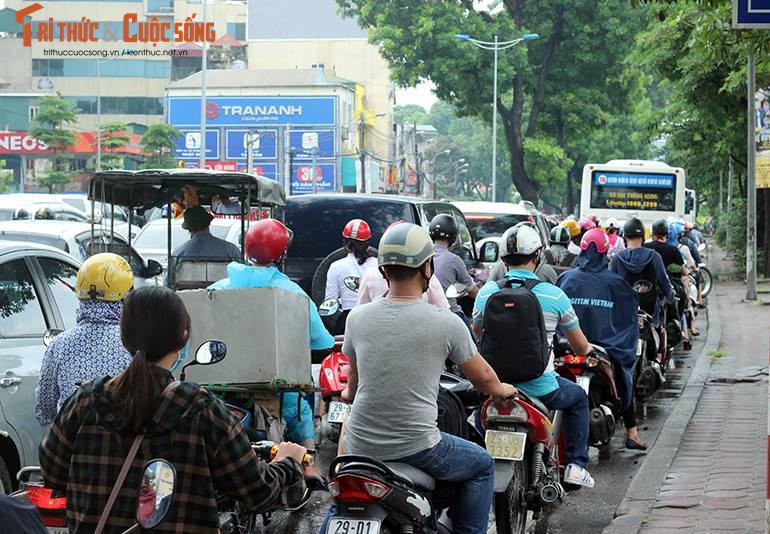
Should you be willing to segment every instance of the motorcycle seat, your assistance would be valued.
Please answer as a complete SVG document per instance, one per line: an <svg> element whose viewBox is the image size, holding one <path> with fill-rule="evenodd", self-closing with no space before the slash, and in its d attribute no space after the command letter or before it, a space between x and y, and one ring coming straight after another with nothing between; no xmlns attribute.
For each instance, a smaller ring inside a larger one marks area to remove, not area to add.
<svg viewBox="0 0 770 534"><path fill-rule="evenodd" d="M520 390L519 395L527 402L537 409L545 415L552 420L553 418L553 411L546 407L538 398L529 396L524 394Z"/></svg>
<svg viewBox="0 0 770 534"><path fill-rule="evenodd" d="M426 473L408 464L396 462L385 462L386 467L387 466L398 475L412 482L417 487L428 490L433 490L435 487L435 480Z"/></svg>

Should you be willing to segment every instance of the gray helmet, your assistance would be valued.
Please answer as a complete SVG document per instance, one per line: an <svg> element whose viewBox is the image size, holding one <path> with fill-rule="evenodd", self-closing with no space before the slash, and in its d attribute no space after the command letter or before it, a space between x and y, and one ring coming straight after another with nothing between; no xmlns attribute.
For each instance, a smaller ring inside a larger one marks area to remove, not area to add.
<svg viewBox="0 0 770 534"><path fill-rule="evenodd" d="M549 240L551 243L560 244L565 244L569 242L571 238L569 230L565 227L561 225L557 225L550 231Z"/></svg>
<svg viewBox="0 0 770 534"><path fill-rule="evenodd" d="M388 266L402 266L412 268L417 268L433 257L434 253L433 243L427 231L420 226L405 222L391 225L382 236L378 248L378 263L379 267Z"/></svg>

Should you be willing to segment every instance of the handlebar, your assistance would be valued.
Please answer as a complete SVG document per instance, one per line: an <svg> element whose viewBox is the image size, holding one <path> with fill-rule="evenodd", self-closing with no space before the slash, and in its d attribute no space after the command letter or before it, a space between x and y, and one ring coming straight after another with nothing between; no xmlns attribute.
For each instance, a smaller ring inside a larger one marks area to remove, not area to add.
<svg viewBox="0 0 770 534"><path fill-rule="evenodd" d="M278 453L279 444L271 441L259 441L251 444L251 447L260 458L267 461L272 461ZM304 455L302 462L303 466L312 466L314 455L317 451L313 450L308 450L308 453Z"/></svg>

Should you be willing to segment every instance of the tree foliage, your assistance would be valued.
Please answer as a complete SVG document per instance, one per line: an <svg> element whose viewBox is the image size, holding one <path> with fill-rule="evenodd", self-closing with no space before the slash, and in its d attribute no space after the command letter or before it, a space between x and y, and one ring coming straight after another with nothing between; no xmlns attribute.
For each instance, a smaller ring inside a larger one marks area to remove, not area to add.
<svg viewBox="0 0 770 534"><path fill-rule="evenodd" d="M68 149L75 145L75 133L65 128L69 125L75 123L78 110L71 104L59 96L42 96L39 100L39 109L31 123L29 134L45 144L54 152L52 170L46 175L38 178L38 184L48 187L50 193L56 185L64 185L70 182L72 177L69 167L69 161L64 154Z"/></svg>
<svg viewBox="0 0 770 534"><path fill-rule="evenodd" d="M102 170L108 170L122 168L122 157L115 154L115 151L128 145L130 141L130 137L128 134L129 128L125 123L119 122L109 122L100 126L101 147L103 152L101 166Z"/></svg>
<svg viewBox="0 0 770 534"><path fill-rule="evenodd" d="M550 181L567 178L560 166L560 176L544 176L542 166L536 163L538 153L543 154L546 146L559 146L573 165L581 165L591 154L578 153L568 145L570 141L613 125L612 116L619 114L633 116L632 108L637 103L629 98L635 80L623 79L625 58L643 21L643 9L634 9L624 0L557 0L546 5L536 0L502 0L502 9L492 12L476 9L474 1L416 2L409 0L337 0L344 14L356 17L362 26L371 28L370 37L390 64L392 78L402 86L410 86L427 78L435 84L437 97L454 106L461 116L476 116L491 122L493 89L493 53L453 39L454 34L469 34L481 40L491 41L496 33L503 41L528 32L540 33L540 40L520 44L499 54L499 73L497 109L500 120L500 137L504 139L510 173L506 181L512 182L523 198L535 201ZM526 158L527 147L538 150ZM538 170L534 175L528 166L535 166Z"/></svg>
<svg viewBox="0 0 770 534"><path fill-rule="evenodd" d="M149 127L142 137L140 143L144 152L148 155L148 159L140 166L145 169L160 168L173 168L178 165L170 153L175 146L177 138L184 134L167 124L154 124Z"/></svg>

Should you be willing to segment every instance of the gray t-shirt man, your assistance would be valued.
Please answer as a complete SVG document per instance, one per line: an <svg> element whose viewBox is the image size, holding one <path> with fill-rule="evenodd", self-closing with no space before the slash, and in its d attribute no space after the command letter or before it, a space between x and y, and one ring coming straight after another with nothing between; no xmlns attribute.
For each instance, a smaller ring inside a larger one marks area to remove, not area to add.
<svg viewBox="0 0 770 534"><path fill-rule="evenodd" d="M443 246L437 245L434 246L435 254L433 257L434 265L434 272L445 292L449 286L457 283L461 283L470 289L476 284L470 275L465 264L461 258ZM458 312L462 311L461 307L457 304L456 299L448 298L451 312Z"/></svg>
<svg viewBox="0 0 770 534"><path fill-rule="evenodd" d="M433 447L440 442L440 433L437 426L437 401L440 377L447 357L460 366L476 355L477 349L466 326L458 316L445 309L440 309L422 300L406 301L380 300L353 308L347 319L343 353L356 362L358 374L358 385L344 440L345 453L366 455L380 460L395 460Z"/></svg>

